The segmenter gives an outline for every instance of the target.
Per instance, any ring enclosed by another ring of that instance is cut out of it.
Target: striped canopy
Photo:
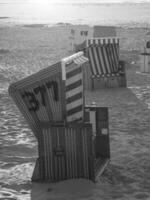
[[[91,70],[93,77],[96,76],[107,76],[111,75],[118,74],[119,60],[119,39],[117,38],[94,38],[92,39],[88,39],[86,43],[86,54],[89,59],[91,68]]]

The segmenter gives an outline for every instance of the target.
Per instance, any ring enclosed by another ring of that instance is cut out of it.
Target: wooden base
[[[92,85],[91,89],[93,90],[97,89],[108,88],[125,87],[126,87],[127,83],[126,85],[126,75],[124,74],[122,74],[118,76],[104,77],[98,77],[92,78]]]
[[[55,182],[64,180],[69,179],[84,178],[89,179],[95,182],[104,170],[106,166],[106,160],[109,160],[110,155],[108,151],[109,149],[109,140],[106,140],[105,137],[109,138],[109,135],[105,135],[100,137],[96,137],[93,141],[92,134],[92,125],[88,123],[71,123],[73,124],[65,125],[57,126],[57,127],[49,125],[41,128],[43,130],[39,133],[38,138],[39,158],[37,159],[35,167],[32,178],[32,181],[42,181]]]

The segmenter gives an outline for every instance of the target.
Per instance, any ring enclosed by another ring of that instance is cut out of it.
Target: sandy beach
[[[145,41],[146,34],[150,30],[147,28],[117,28],[117,36],[121,38],[120,49],[120,59],[126,60],[127,84],[128,88],[121,88],[101,90],[93,92],[86,91],[86,103],[88,104],[95,101],[99,106],[109,106],[109,118],[111,157],[110,164],[96,184],[88,180],[68,180],[57,183],[32,183],[31,178],[37,155],[37,142],[24,119],[8,94],[8,85],[13,82],[29,75],[56,62],[70,54],[68,50],[69,46],[69,26],[64,25],[51,27],[43,26],[18,26],[8,27],[0,27],[0,123],[0,199],[25,200],[60,200],[68,200],[72,199],[81,200],[97,200],[101,199],[130,200],[150,200],[150,153],[149,149],[150,138],[149,134],[150,130],[150,126],[149,122],[150,116],[150,74],[144,74],[140,73],[140,66],[139,57],[141,49]]]

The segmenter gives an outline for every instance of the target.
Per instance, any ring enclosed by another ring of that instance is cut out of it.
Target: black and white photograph
[[[0,0],[0,200],[150,200],[150,0],[25,0]]]

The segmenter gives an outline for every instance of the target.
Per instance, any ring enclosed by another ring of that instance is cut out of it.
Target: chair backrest
[[[82,71],[82,65],[89,60],[84,57],[82,52],[73,55],[62,60],[62,61],[55,64],[34,74],[15,83],[11,84],[9,88],[9,92],[19,109],[26,119],[31,128],[36,135],[40,128],[40,123],[47,122],[61,122],[77,120],[83,118],[84,103],[83,99],[84,95],[83,94]]]
[[[103,76],[110,75],[118,73],[119,63],[119,38],[91,38],[93,39],[88,39],[86,45],[86,54],[89,59],[90,63],[91,71],[93,76]]]

